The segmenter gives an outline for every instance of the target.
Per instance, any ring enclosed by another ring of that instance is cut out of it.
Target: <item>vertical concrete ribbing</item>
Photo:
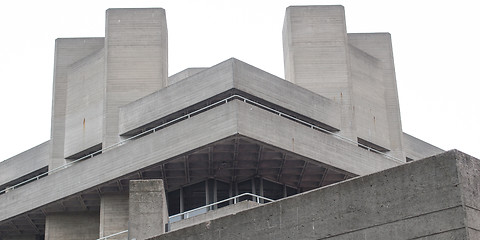
[[[104,38],[75,38],[73,39],[57,39],[55,45],[55,52],[54,75],[51,124],[51,156],[48,164],[50,170],[65,164],[64,153],[65,129],[65,120],[67,96],[67,82],[69,66],[79,60],[104,47]]]
[[[105,90],[103,136],[103,146],[107,147],[119,141],[118,130],[119,107],[133,101],[145,96],[166,86],[168,73],[167,70],[167,33],[166,18],[164,9],[156,8],[151,8],[147,9],[109,9],[106,13],[105,61]]]
[[[354,129],[351,93],[352,89],[349,79],[349,69],[346,26],[345,19],[345,14],[343,6],[296,6],[287,8],[285,18],[283,30],[284,63],[285,71],[285,79],[321,95],[331,99],[340,104],[342,112],[341,134],[350,138],[354,138]]]
[[[165,224],[168,223],[168,211],[165,192],[163,182],[162,180],[131,180],[129,187],[130,191],[129,196],[129,239],[134,239],[138,240],[156,236],[165,233]]]

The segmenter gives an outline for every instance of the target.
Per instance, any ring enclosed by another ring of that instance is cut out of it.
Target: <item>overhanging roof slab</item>
[[[357,175],[367,174],[400,164],[377,154],[367,151],[356,146],[338,139],[332,135],[317,130],[239,100],[234,100],[167,127],[156,132],[128,142],[118,147],[89,159],[76,163],[65,169],[1,195],[0,196],[0,208],[4,210],[0,214],[0,222],[15,216],[47,205],[120,178],[127,175],[160,163],[175,159],[183,155],[195,152],[204,147],[233,136],[241,136],[271,147],[284,150],[312,160],[314,162]]]

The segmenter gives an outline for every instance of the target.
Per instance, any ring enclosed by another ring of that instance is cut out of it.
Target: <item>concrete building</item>
[[[109,9],[106,13],[105,38],[56,39],[51,130],[51,140],[0,163],[0,239],[166,239],[412,239],[474,239],[479,236],[477,197],[480,188],[478,160],[456,151],[447,153],[402,131],[391,41],[389,33],[347,33],[343,6],[297,6],[287,8],[283,28],[285,80],[233,58],[208,68],[190,68],[168,77],[168,37],[165,11],[159,8],[139,9]]]

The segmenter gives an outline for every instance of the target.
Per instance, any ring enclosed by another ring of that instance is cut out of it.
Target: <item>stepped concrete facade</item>
[[[56,39],[50,140],[0,163],[0,239],[201,239],[387,239],[475,239],[478,234],[478,209],[474,200],[479,188],[478,160],[457,151],[447,152],[403,132],[401,122],[390,33],[347,33],[343,6],[294,6],[286,9],[283,32],[285,80],[234,58],[229,59],[208,68],[194,66],[168,77],[168,35],[165,10],[159,8],[137,9],[110,9],[106,11],[105,37]]]

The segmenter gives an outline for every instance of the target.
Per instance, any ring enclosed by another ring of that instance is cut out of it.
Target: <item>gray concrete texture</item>
[[[354,129],[352,102],[352,84],[349,78],[349,69],[348,50],[345,14],[343,6],[292,6],[287,8],[285,15],[283,30],[283,42],[285,77],[286,80],[326,97],[338,103],[341,107],[341,125],[342,135],[351,138],[355,138]]]
[[[106,13],[105,61],[105,88],[104,111],[103,134],[103,146],[107,147],[116,143],[120,140],[118,128],[118,107],[136,100],[167,86],[168,68],[168,37],[165,10],[160,8],[145,8],[143,9],[109,9]]]
[[[128,194],[104,194],[101,196],[100,217],[100,237],[105,237],[128,229],[129,211],[129,198]],[[128,234],[123,234],[107,238],[110,240],[122,240],[127,239]]]
[[[99,216],[98,212],[77,212],[75,213],[59,213],[51,214],[47,215],[46,220],[45,239],[50,240],[66,240],[64,239],[73,240],[91,240],[99,238]]]
[[[269,145],[320,162],[356,175],[362,175],[375,172],[401,164],[377,154],[370,152],[321,132],[253,106],[242,101],[235,100],[175,124],[169,127],[129,142],[117,148],[113,151],[109,151],[87,160],[79,162],[67,168],[14,190],[6,194],[0,195],[0,222],[16,215],[20,212],[26,212],[86,190],[155,164],[172,159],[192,150],[197,149],[221,140],[240,135]],[[52,189],[48,193],[43,189]]]
[[[339,106],[331,100],[284,80],[236,59],[232,58],[194,75],[120,108],[120,134],[124,134],[198,103],[231,90],[237,90],[257,97],[288,110],[307,117],[335,128],[339,128],[340,116]],[[168,101],[175,102],[175,104],[160,104]]]
[[[196,74],[208,68],[188,68],[184,70],[174,74],[174,75],[168,77],[168,85],[171,85],[180,81]]]
[[[242,211],[260,206],[260,203],[252,201],[247,200],[235,204],[227,206],[214,210],[209,211],[203,214],[202,214],[169,224],[169,231],[175,231],[201,223],[212,220],[220,218],[226,216],[235,214]]]
[[[82,59],[71,65],[68,72],[67,96],[65,123],[65,133],[64,156],[67,158],[84,150],[102,143],[102,130],[103,126],[104,84],[104,51],[101,49]]]
[[[64,39],[57,39],[55,43],[55,57],[54,70],[53,93],[52,106],[51,129],[51,156],[48,164],[50,169],[56,168],[66,163],[64,153],[66,113],[68,80],[68,73],[71,65],[80,60],[103,48],[104,44],[104,38],[80,38]]]
[[[404,132],[403,137],[404,148],[405,152],[405,156],[413,160],[417,160],[433,156],[444,152],[444,150],[430,144],[412,136]]]
[[[0,186],[12,181],[18,178],[39,170],[47,166],[48,161],[50,156],[50,140],[19,154],[8,159],[4,161],[0,162]]]
[[[480,215],[478,198],[480,193],[480,160],[455,150],[446,153],[379,172],[290,197],[229,216],[207,222],[152,238],[156,240],[171,239],[383,239],[479,239]]]
[[[162,180],[131,180],[129,186],[129,223],[128,230],[129,239],[136,240],[140,240],[155,236],[160,234],[165,233],[165,226],[168,222],[168,209],[166,201],[166,196],[164,186]]]
[[[296,6],[287,8],[283,31],[284,51],[285,79],[331,99],[340,104],[342,113],[340,134],[352,139],[360,138],[391,151],[388,153],[399,159],[404,159],[402,131],[390,35],[386,33],[370,34],[347,34],[345,22],[345,14],[343,6]]]
[[[385,146],[390,150],[390,154],[400,159],[404,159],[402,129],[394,63],[393,58],[392,41],[389,33],[356,33],[354,34],[347,34],[350,53],[351,69],[350,75],[353,86],[356,132],[359,137],[381,146]]]

